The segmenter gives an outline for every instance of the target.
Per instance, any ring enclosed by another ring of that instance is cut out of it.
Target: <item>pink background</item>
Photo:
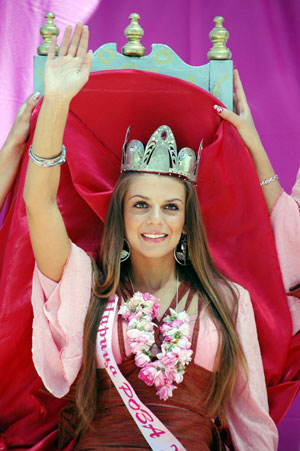
[[[82,2],[75,0],[0,0],[0,34],[1,40],[0,69],[0,148],[4,141],[18,108],[32,91],[32,59],[41,40],[38,30],[45,20],[44,13],[51,10],[57,15],[56,23],[62,32],[65,25],[80,20],[89,25],[91,35],[90,48],[94,50],[106,42],[117,42],[119,51],[126,41],[123,32],[129,22],[128,17],[131,12],[138,12],[141,17],[140,23],[145,33],[142,42],[146,49],[146,53],[150,53],[152,43],[166,43],[187,63],[195,65],[206,64],[206,55],[211,46],[208,35],[213,26],[213,19],[217,14],[225,17],[224,25],[230,32],[228,46],[232,52],[234,63],[238,67],[258,130],[283,187],[289,192],[295,180],[300,163],[300,126],[299,115],[300,81],[299,57],[300,51],[300,7],[299,0],[197,0],[86,0]],[[281,437],[280,450],[300,450],[300,437],[299,426],[300,418],[299,395],[287,417],[279,426]]]

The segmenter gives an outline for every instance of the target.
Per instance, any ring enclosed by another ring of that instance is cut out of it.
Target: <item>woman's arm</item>
[[[72,27],[68,25],[63,36],[58,57],[55,58],[56,37],[52,39],[45,67],[44,81],[45,93],[42,105],[37,122],[32,148],[34,154],[43,159],[53,159],[61,154],[64,130],[69,110],[69,105],[72,99],[80,90],[88,80],[91,66],[91,52],[87,52],[88,44],[88,28],[78,23],[71,39]],[[60,166],[42,167],[37,165],[30,159],[28,166],[24,191],[24,198],[26,205],[31,241],[36,261],[41,272],[54,281],[59,281],[61,277],[63,268],[70,251],[70,243],[61,214],[58,208],[56,200],[60,177]]]
[[[268,180],[275,175],[272,165],[262,144],[254,123],[237,69],[234,69],[233,77],[234,89],[234,112],[216,105],[214,107],[217,113],[224,119],[233,124],[236,128],[248,150],[255,166],[260,182]],[[275,180],[270,183],[262,185],[262,190],[269,213],[270,212],[278,197],[282,189],[278,180]]]
[[[29,134],[31,114],[39,99],[39,93],[35,93],[28,97],[17,113],[14,123],[0,152],[0,211],[10,188],[14,182],[17,171],[25,146]]]

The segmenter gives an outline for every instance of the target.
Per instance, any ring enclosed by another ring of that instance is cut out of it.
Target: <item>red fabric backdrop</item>
[[[197,149],[203,137],[205,147],[201,157],[198,182],[198,191],[212,254],[217,264],[228,277],[246,287],[250,292],[255,312],[267,383],[269,387],[271,413],[276,421],[282,417],[298,391],[300,363],[294,356],[299,350],[299,342],[291,342],[291,323],[267,212],[252,162],[235,129],[228,124],[221,121],[212,108],[216,100],[212,96],[191,84],[164,76],[132,71],[93,74],[82,92],[73,100],[63,142],[68,149],[67,162],[63,167],[58,200],[71,240],[88,251],[94,251],[98,245],[107,205],[115,182],[119,175],[121,149],[127,127],[132,124],[132,136],[145,142],[159,125],[166,124],[172,128],[179,148],[185,145]],[[28,158],[26,153],[22,162],[16,184],[11,194],[7,215],[0,233],[0,266],[2,270],[0,282],[1,304],[0,357],[2,371],[0,425],[2,432],[2,449],[55,449],[57,412],[64,401],[55,399],[41,390],[42,384],[34,369],[31,358],[31,330],[32,314],[30,302],[31,280],[34,262],[29,239],[25,209],[22,194]],[[33,116],[33,128],[38,112],[38,107]]]

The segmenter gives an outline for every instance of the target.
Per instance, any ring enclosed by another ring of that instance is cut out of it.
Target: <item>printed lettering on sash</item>
[[[153,451],[186,451],[182,444],[176,438],[142,401],[138,397],[133,388],[120,371],[114,357],[112,350],[112,335],[114,319],[116,315],[118,304],[118,297],[116,296],[109,300],[102,316],[97,333],[96,350],[101,363],[105,368],[129,412],[145,439]]]

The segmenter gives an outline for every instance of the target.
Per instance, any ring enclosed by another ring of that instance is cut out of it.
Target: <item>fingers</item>
[[[214,109],[218,114],[221,117],[229,122],[237,128],[240,124],[240,119],[238,115],[231,111],[225,108],[218,105],[214,105]]]
[[[49,48],[48,53],[47,60],[50,60],[55,58],[56,44],[57,41],[56,36],[53,36],[51,39]]]
[[[63,37],[61,43],[59,51],[59,57],[63,56],[70,55],[74,57],[77,56],[84,58],[86,55],[88,48],[89,33],[88,26],[83,26],[81,22],[78,22],[75,27],[74,34],[71,40],[72,30],[72,26],[70,25],[65,29]]]
[[[78,22],[75,27],[74,33],[72,38],[70,44],[68,52],[69,55],[73,56],[73,57],[77,55],[77,52],[78,48],[81,38],[83,26],[82,23]]]
[[[40,93],[38,92],[35,93],[30,95],[19,109],[18,112],[17,117],[30,117],[34,109],[38,102],[40,97]]]
[[[234,69],[233,74],[233,85],[235,94],[236,104],[237,105],[238,105],[243,109],[247,107],[248,105],[246,96],[243,87],[242,83],[240,79],[239,74],[237,69]]]
[[[59,56],[64,56],[67,54],[68,50],[69,43],[72,33],[72,26],[70,25],[68,25],[65,30],[63,36],[60,47],[59,52]]]
[[[83,26],[82,31],[80,38],[80,40],[78,46],[77,56],[83,58],[86,56],[88,48],[89,34],[89,30],[87,26],[85,26],[87,25]]]
[[[28,97],[25,103],[27,111],[28,110],[30,114],[30,115],[37,104],[40,98],[40,92],[37,92]]]

